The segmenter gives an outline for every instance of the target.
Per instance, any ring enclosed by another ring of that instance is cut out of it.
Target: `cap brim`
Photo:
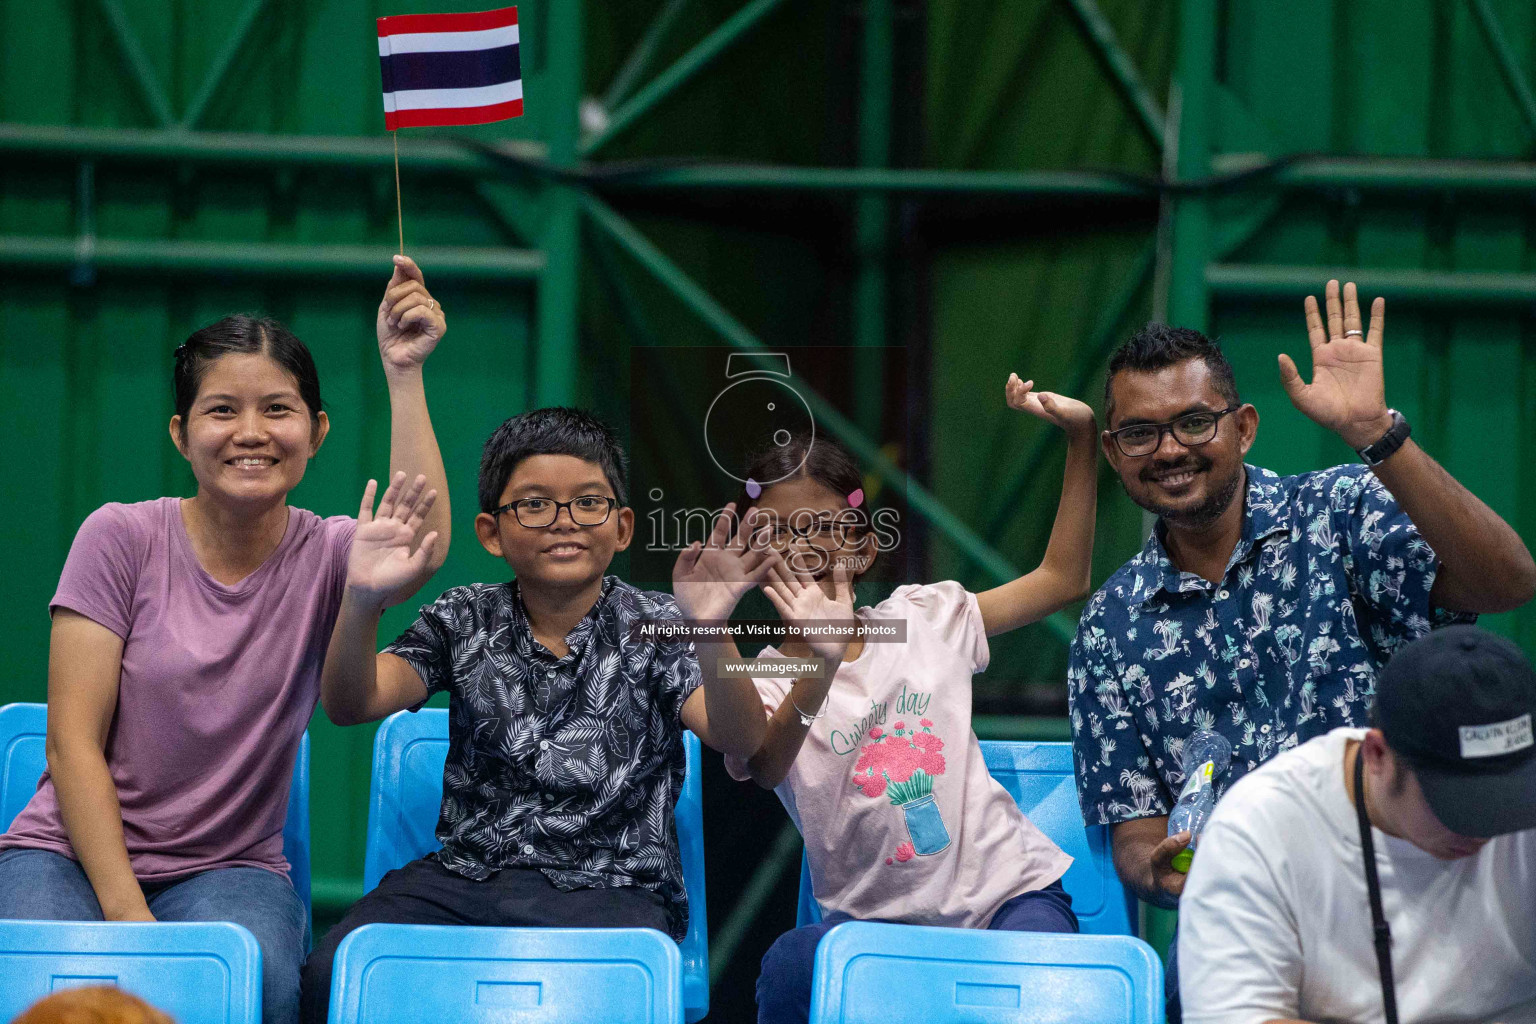
[[[1451,831],[1470,838],[1486,838],[1536,828],[1536,756],[1517,769],[1502,774],[1469,774],[1445,772],[1419,766],[1415,772],[1424,795],[1436,817]]]

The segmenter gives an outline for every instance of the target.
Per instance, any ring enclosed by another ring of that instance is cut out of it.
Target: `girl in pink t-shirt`
[[[47,920],[228,920],[249,928],[262,950],[264,1021],[296,1022],[306,924],[303,906],[288,879],[282,834],[295,755],[318,699],[320,670],[345,585],[349,552],[402,529],[426,533],[412,562],[417,573],[393,598],[404,601],[435,571],[447,549],[448,502],[443,467],[425,404],[421,366],[445,331],[446,321],[413,262],[399,255],[375,320],[392,412],[391,463],[420,474],[408,489],[398,472],[374,523],[361,528],[347,515],[325,519],[286,503],[329,429],[313,357],[301,341],[276,320],[231,315],[192,334],[176,353],[171,438],[198,481],[196,496],[103,506],[88,517],[75,537],[53,600],[48,679],[47,767],[36,792],[0,840],[0,918]]]
[[[1046,554],[1039,568],[1001,587],[974,595],[955,582],[900,587],[875,607],[853,607],[852,583],[870,566],[890,528],[865,507],[858,469],[848,453],[822,436],[770,446],[749,468],[744,506],[752,503],[736,539],[727,543],[722,529],[695,553],[699,566],[679,583],[678,598],[688,619],[726,619],[745,590],[758,583],[787,623],[843,623],[844,636],[818,636],[761,651],[759,667],[815,657],[825,662],[821,674],[792,665],[752,677],[770,719],[763,745],[750,760],[726,759],[731,775],[775,790],[804,838],[814,894],[824,921],[781,935],[764,958],[757,990],[761,1024],[807,1020],[815,944],[834,924],[854,919],[971,928],[1073,932],[1078,924],[1059,881],[1072,860],[1028,821],[1004,788],[989,776],[972,725],[972,675],[989,664],[988,637],[1037,621],[1088,593],[1094,518],[1097,431],[1089,406],[1063,396],[1037,392],[1015,375],[1005,385],[1007,404],[1063,427],[1070,441],[1062,494]],[[735,685],[719,673],[717,659],[737,656],[733,643],[698,644],[705,685]]]

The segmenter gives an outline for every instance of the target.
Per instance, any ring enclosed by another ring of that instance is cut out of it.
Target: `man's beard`
[[[1150,498],[1142,498],[1127,492],[1134,502],[1147,511],[1159,517],[1165,524],[1188,530],[1198,530],[1209,526],[1221,517],[1229,506],[1242,482],[1244,473],[1243,465],[1239,464],[1228,478],[1210,492],[1205,501],[1190,509],[1183,509],[1161,504]],[[1207,460],[1190,459],[1176,463],[1172,466],[1158,467],[1160,471],[1187,469],[1201,471],[1207,470],[1210,464]]]

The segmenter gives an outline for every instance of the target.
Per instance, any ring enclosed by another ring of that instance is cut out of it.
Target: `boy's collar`
[[[612,575],[604,575],[601,592],[591,607],[563,639],[573,654],[589,638],[600,616],[611,602],[618,578]],[[508,585],[519,631],[529,642],[533,642],[530,616],[523,598],[520,580],[514,578]]]

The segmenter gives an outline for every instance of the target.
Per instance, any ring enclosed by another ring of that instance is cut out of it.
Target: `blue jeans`
[[[260,868],[234,867],[211,870],[169,883],[141,883],[150,911],[160,921],[229,921],[251,931],[261,949],[263,978],[263,1024],[294,1024],[298,1019],[299,971],[304,955],[305,914],[302,902],[287,878]],[[100,921],[104,919],[98,899],[80,864],[66,856],[43,850],[13,849],[0,852],[0,918],[25,920]]]
[[[756,988],[759,1024],[803,1024],[808,1020],[816,949],[822,937],[839,924],[852,920],[848,915],[833,914],[820,923],[797,928],[781,935],[764,955]],[[1071,899],[1058,881],[1040,890],[1024,893],[1007,901],[999,909],[988,926],[990,930],[1076,933],[1079,929],[1077,918],[1071,908]]]

